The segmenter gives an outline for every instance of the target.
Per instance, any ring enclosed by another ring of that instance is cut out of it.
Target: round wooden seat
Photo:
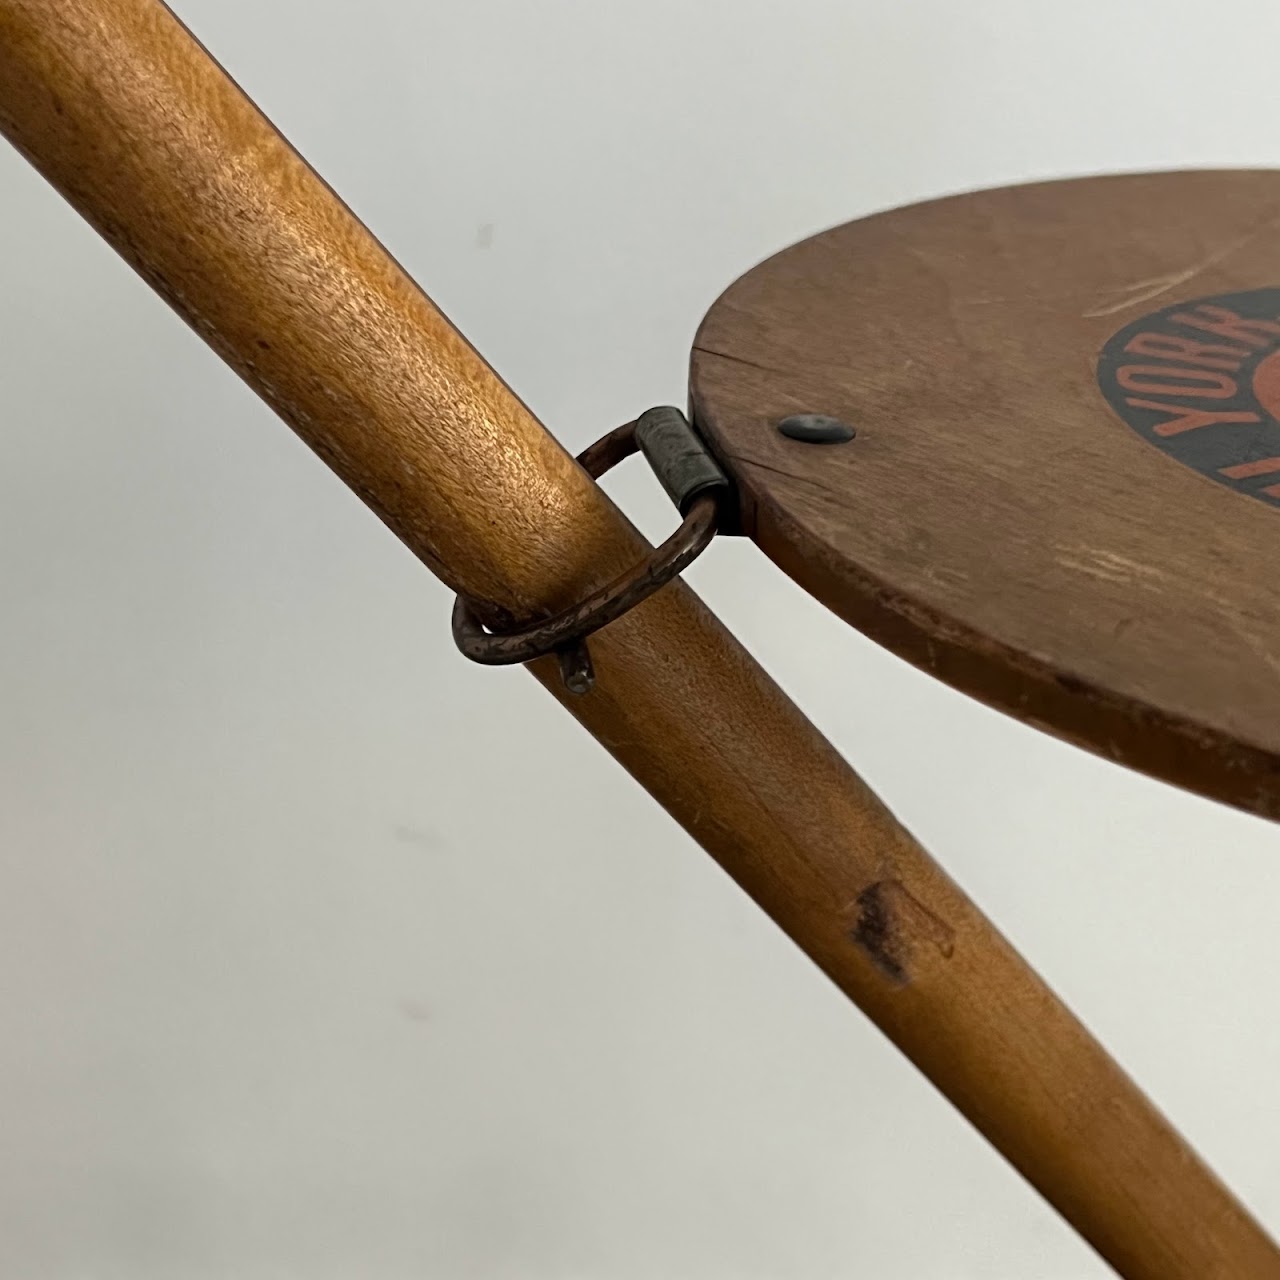
[[[693,415],[739,487],[743,528],[796,581],[850,623],[928,672],[1003,710],[1125,764],[1266,816],[1280,813],[1280,172],[1244,171],[1119,176],[1006,188],[911,206],[848,224],[798,244],[747,273],[718,300],[702,324],[692,354]],[[853,425],[857,436],[844,443],[810,443],[782,436],[776,423],[795,413],[827,414]]]

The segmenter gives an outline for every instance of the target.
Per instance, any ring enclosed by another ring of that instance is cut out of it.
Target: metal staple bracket
[[[578,456],[578,462],[596,479],[633,453],[641,451],[683,517],[681,525],[646,560],[563,612],[511,632],[497,633],[486,630],[473,604],[459,594],[453,608],[452,631],[459,650],[469,659],[488,666],[521,663],[555,652],[559,657],[562,679],[571,693],[588,693],[594,682],[594,673],[585,638],[623,615],[679,574],[708,546],[719,528],[721,500],[731,484],[680,409],[667,406],[650,409],[635,420],[607,434]]]

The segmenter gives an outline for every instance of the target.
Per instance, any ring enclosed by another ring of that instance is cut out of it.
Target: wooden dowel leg
[[[569,605],[634,562],[645,550],[635,531],[173,17],[157,0],[0,0],[0,129],[435,573],[456,589],[521,619]],[[1262,1280],[1280,1275],[1275,1246],[1084,1029],[691,592],[676,582],[591,640],[597,685],[583,697],[564,692],[554,658],[534,664],[535,674],[1113,1265],[1130,1280]]]

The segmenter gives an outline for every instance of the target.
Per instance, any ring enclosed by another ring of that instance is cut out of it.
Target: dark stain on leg
[[[911,969],[919,957],[922,946],[948,959],[954,952],[954,931],[912,895],[898,880],[886,880],[875,883],[861,893],[856,900],[858,918],[849,936],[885,976],[898,985],[906,985],[911,979]]]
[[[859,917],[850,935],[852,939],[884,974],[897,984],[906,984],[908,976],[901,959],[899,943],[895,936],[890,907],[885,900],[885,889],[894,883],[886,881],[871,886],[858,897]]]

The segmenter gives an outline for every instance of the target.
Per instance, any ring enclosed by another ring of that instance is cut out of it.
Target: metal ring
[[[714,539],[718,522],[717,490],[705,489],[692,500],[680,526],[649,558],[565,611],[514,632],[498,634],[487,631],[470,601],[458,595],[452,614],[452,627],[456,645],[468,659],[486,665],[506,665],[526,662],[554,652],[559,653],[566,683],[573,692],[586,692],[594,678],[582,640],[624,614],[682,572]],[[577,460],[595,479],[639,450],[635,420],[610,432],[585,450]]]

